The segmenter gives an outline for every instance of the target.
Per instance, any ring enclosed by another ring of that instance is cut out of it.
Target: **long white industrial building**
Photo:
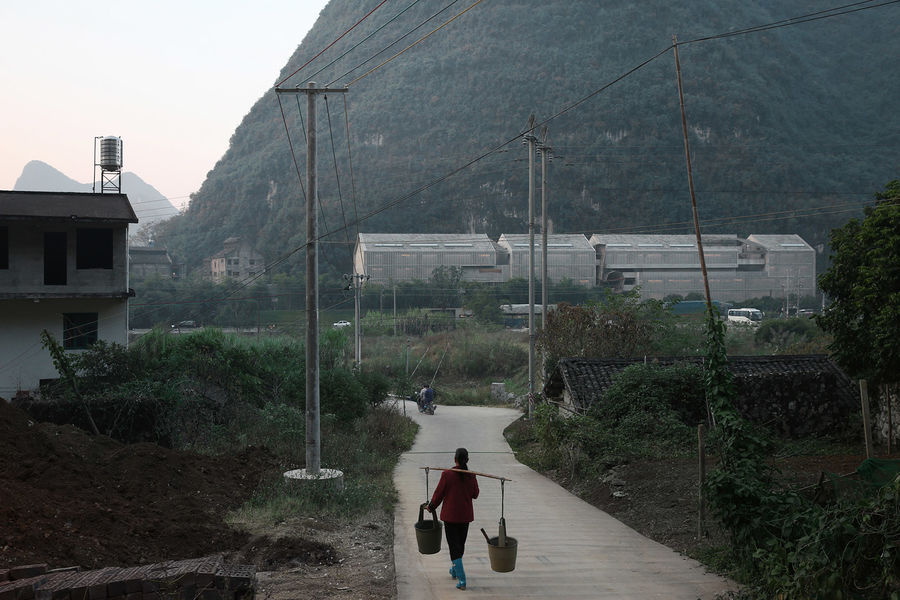
[[[704,291],[696,238],[692,235],[651,235],[595,234],[589,239],[581,234],[550,234],[547,245],[548,278],[553,282],[568,280],[587,287],[604,286],[620,291],[639,289],[641,297],[661,299],[669,295]],[[360,233],[354,255],[354,273],[369,275],[371,283],[387,285],[398,282],[430,279],[435,269],[442,266],[459,268],[465,281],[497,283],[528,276],[529,235],[525,234],[502,234],[496,243],[485,234],[390,234]],[[729,234],[703,235],[704,255],[713,297],[724,302],[766,296],[778,297],[815,295],[815,250],[796,234],[738,236]],[[542,260],[542,241],[539,235],[535,237],[534,260],[535,277],[540,277]]]

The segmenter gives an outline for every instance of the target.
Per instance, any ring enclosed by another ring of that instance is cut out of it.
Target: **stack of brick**
[[[113,567],[88,571],[73,568],[49,570],[46,564],[28,565],[0,570],[0,600],[253,600],[255,594],[256,574],[253,565],[238,565],[225,563],[220,555],[203,558],[165,562],[130,568]]]

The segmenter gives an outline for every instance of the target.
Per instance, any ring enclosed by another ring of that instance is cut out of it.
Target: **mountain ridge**
[[[166,198],[151,185],[143,181],[137,174],[130,172],[123,172],[121,176],[121,190],[128,196],[139,222],[133,234],[145,227],[161,222],[178,214],[178,209]],[[23,191],[94,192],[94,183],[81,183],[69,177],[49,164],[39,160],[31,160],[25,165],[12,190]]]
[[[826,243],[830,229],[861,212],[861,205],[896,174],[900,147],[900,118],[887,107],[900,92],[894,73],[900,51],[897,8],[873,10],[800,26],[706,42],[690,40],[815,12],[829,6],[818,0],[800,0],[788,6],[774,0],[701,2],[675,6],[660,0],[621,4],[582,0],[550,0],[537,6],[523,0],[494,0],[464,14],[447,27],[355,83],[356,78],[455,15],[448,10],[388,50],[377,51],[446,4],[424,1],[390,22],[400,3],[390,4],[283,85],[304,85],[307,79],[334,86],[352,83],[346,96],[320,97],[318,109],[320,229],[331,247],[322,252],[328,267],[346,271],[355,231],[515,233],[527,231],[527,156],[517,140],[449,177],[454,170],[524,131],[530,113],[540,122],[559,113],[549,124],[549,142],[558,158],[551,164],[549,218],[556,232],[690,232],[691,218],[674,63],[671,51],[672,32],[678,33],[695,182],[704,231],[798,233],[815,245]],[[303,173],[305,161],[301,123],[306,99],[280,98],[269,88],[251,108],[184,215],[165,224],[159,232],[175,253],[196,266],[230,236],[250,237],[270,261],[305,244],[305,201],[294,159]],[[362,9],[359,1],[332,0],[280,73],[280,82],[359,19]],[[353,182],[347,157],[347,121],[353,158]],[[296,257],[279,268],[303,270]],[[338,55],[362,43],[342,60]],[[367,56],[373,60],[351,72]]]

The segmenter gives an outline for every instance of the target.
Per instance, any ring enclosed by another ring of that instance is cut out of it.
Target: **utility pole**
[[[677,36],[673,36],[674,55],[676,66],[677,80],[684,142],[686,163],[694,226],[704,286],[708,312],[712,317],[713,311],[707,271],[701,237],[692,171],[688,133],[686,120],[680,64],[678,52]]]
[[[542,237],[542,310],[541,329],[546,328],[547,316],[548,294],[548,235],[547,194],[548,190],[547,179],[547,166],[549,161],[552,161],[552,149],[548,144],[548,129],[545,125],[542,129],[542,139],[538,147],[541,157],[542,173],[541,177],[542,195],[542,221],[541,225]]]
[[[395,338],[397,335],[397,317],[396,294],[396,284],[393,287],[393,334]]]
[[[316,88],[315,82],[308,82],[307,88],[276,88],[276,93],[307,94],[307,162],[306,166],[307,192],[306,202],[307,217],[306,268],[306,311],[307,315],[306,336],[306,474],[314,476],[319,476],[321,463],[319,371],[318,304],[318,250],[317,203],[318,198],[317,181],[316,131],[316,94],[332,92],[341,93],[347,92],[347,88],[338,89]]]
[[[534,302],[534,196],[535,144],[537,140],[533,133],[534,115],[531,115],[529,121],[529,132],[524,137],[523,143],[527,144],[528,150],[529,171],[528,176],[528,219],[529,243],[528,266],[529,270],[528,285],[529,311],[528,317],[529,329],[528,399],[528,419],[533,418],[534,402],[534,374],[535,352]]]
[[[348,289],[353,289],[354,293],[354,335],[355,363],[358,370],[361,366],[361,337],[360,314],[360,301],[361,289],[364,281],[368,281],[370,275],[353,273],[344,275],[345,280],[350,280],[350,284],[348,285]]]
[[[409,365],[410,343],[410,339],[408,336],[406,344],[406,369],[405,371],[406,375],[405,380],[408,387],[410,385],[409,376]],[[406,416],[406,405],[405,401],[406,399],[404,394],[404,400],[403,404],[404,410],[403,414]],[[408,388],[403,392],[408,391]]]

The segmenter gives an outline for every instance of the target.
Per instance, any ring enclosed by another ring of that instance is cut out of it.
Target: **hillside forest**
[[[776,0],[612,3],[589,0],[493,0],[471,4],[445,0],[387,1],[354,28],[374,2],[331,0],[311,30],[236,129],[225,152],[183,213],[158,228],[157,239],[190,268],[196,268],[232,235],[252,240],[275,272],[303,272],[302,247],[305,242],[306,96],[274,92],[315,84],[347,91],[317,95],[318,195],[322,271],[347,273],[356,232],[484,232],[492,236],[527,231],[528,159],[521,140],[534,114],[534,132],[552,157],[547,169],[548,217],[553,233],[691,233],[691,214],[672,37],[677,35],[693,175],[702,230],[708,233],[798,233],[822,252],[824,269],[829,231],[858,215],[884,182],[895,178],[900,150],[900,114],[891,109],[900,90],[897,72],[899,7],[862,2],[851,11],[820,0],[785,3]]]

